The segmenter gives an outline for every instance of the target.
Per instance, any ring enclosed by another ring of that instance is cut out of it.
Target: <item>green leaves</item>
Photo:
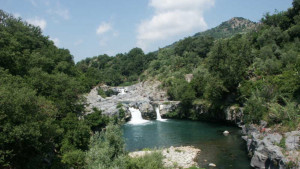
[[[0,153],[3,158],[0,165],[14,166],[20,168],[27,168],[26,165],[37,158],[43,158],[45,154],[50,153],[54,144],[53,140],[58,135],[57,131],[58,127],[54,122],[53,116],[57,111],[52,103],[41,97],[36,96],[36,92],[24,83],[18,83],[18,81],[22,81],[19,77],[15,77],[7,74],[7,72],[1,71],[0,82],[0,130]],[[40,160],[37,165],[37,166],[42,165]]]
[[[79,72],[75,66],[72,56],[68,50],[55,47],[48,37],[43,36],[40,29],[29,25],[21,20],[12,17],[0,10],[0,119],[0,165],[10,168],[44,168],[50,165],[54,165],[59,168],[65,166],[61,161],[65,162],[69,166],[78,166],[83,164],[75,161],[80,158],[80,153],[87,149],[89,139],[91,131],[90,127],[83,122],[77,116],[83,112],[83,105],[79,104],[80,95],[84,91],[84,87],[91,88],[90,84],[79,80]],[[72,128],[67,126],[72,124]],[[82,84],[88,85],[83,87]]]
[[[97,132],[91,137],[90,142],[90,146],[89,150],[86,155],[86,158],[87,168],[94,169],[98,169],[98,168],[102,169],[111,168],[126,168],[125,152],[124,147],[124,141],[122,135],[122,133],[120,127],[115,125],[109,124],[106,128],[106,130],[101,132],[102,133]]]
[[[86,59],[77,63],[76,67],[82,71],[82,75],[84,79],[84,84],[88,83],[90,87],[96,85],[100,83],[104,83],[111,86],[114,86],[126,84],[138,81],[140,75],[147,69],[150,62],[155,59],[156,55],[152,53],[145,55],[141,48],[134,48],[128,52],[130,53],[118,54],[114,57],[110,57],[107,55],[100,55],[96,57]]]

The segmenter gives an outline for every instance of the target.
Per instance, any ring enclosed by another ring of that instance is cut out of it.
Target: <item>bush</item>
[[[109,117],[105,115],[102,115],[102,111],[95,108],[93,110],[94,112],[85,116],[84,117],[84,122],[90,127],[92,131],[101,131],[101,129],[105,127],[109,122]]]
[[[263,118],[263,116],[267,111],[268,110],[266,106],[265,107],[265,103],[264,99],[254,94],[246,101],[245,105],[245,109],[244,112],[246,116],[245,117],[245,121],[249,123],[254,123],[258,124]]]
[[[101,133],[97,132],[91,137],[90,142],[89,150],[88,151],[85,158],[87,166],[86,168],[93,169],[99,169],[122,168],[126,168],[126,155],[124,147],[124,142],[122,134],[122,132],[119,126],[111,124],[110,124],[106,127],[106,131],[102,131]]]
[[[107,97],[111,97],[112,95],[116,95],[119,93],[111,89],[110,89],[106,91],[105,90],[105,94]]]
[[[144,156],[136,158],[130,158],[128,164],[127,168],[130,169],[163,169],[164,167],[162,162],[163,156],[161,152],[154,152],[149,154],[148,154]]]
[[[286,147],[286,138],[283,136],[281,140],[280,139],[279,147],[283,148],[284,150]]]
[[[111,89],[105,91],[101,88],[98,88],[98,96],[99,94],[102,98],[111,97],[112,95],[116,95],[119,93]]]

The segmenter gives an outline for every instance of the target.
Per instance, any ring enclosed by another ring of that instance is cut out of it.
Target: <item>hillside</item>
[[[231,19],[222,23],[218,26],[216,27],[203,32],[196,33],[194,36],[194,37],[205,36],[210,36],[215,38],[216,39],[223,38],[227,38],[239,33],[244,34],[251,31],[251,30],[255,30],[258,26],[260,24],[251,21],[247,19],[240,17],[235,17]]]
[[[242,18],[234,18],[213,29],[195,35],[179,41],[170,48],[163,48],[155,52],[145,54],[141,48],[135,48],[126,53],[111,57],[107,55],[101,55],[86,59],[75,64],[69,50],[57,48],[49,38],[43,35],[41,29],[0,10],[0,148],[0,168],[122,168],[126,169],[151,167],[156,168],[163,168],[162,155],[151,156],[135,160],[130,158],[124,148],[125,144],[122,135],[122,131],[118,125],[124,120],[120,115],[124,111],[117,101],[118,115],[113,117],[105,116],[102,111],[95,108],[91,114],[87,114],[85,100],[82,96],[96,86],[103,83],[112,86],[127,85],[145,81],[159,81],[157,88],[166,92],[166,99],[152,99],[147,92],[141,91],[138,97],[134,95],[130,98],[137,99],[142,95],[148,101],[180,101],[178,108],[169,112],[164,117],[172,118],[213,121],[217,122],[228,120],[239,125],[256,126],[254,134],[250,133],[248,141],[252,141],[253,145],[263,145],[270,149],[261,148],[248,152],[259,161],[259,165],[253,163],[253,167],[262,168],[267,164],[271,166],[284,165],[288,168],[295,168],[299,166],[300,93],[300,0],[293,0],[293,6],[286,11],[277,13],[273,15],[265,15],[257,31],[250,31],[257,28],[257,24]],[[264,136],[267,131],[283,135],[278,139],[272,141]],[[272,146],[268,146],[262,141],[271,142]],[[145,89],[142,82],[140,88]]]
[[[257,29],[259,25],[260,24],[251,21],[247,19],[240,17],[235,17],[231,19],[222,23],[216,27],[209,29],[203,32],[199,32],[192,36],[190,36],[186,38],[185,39],[193,38],[194,39],[202,37],[211,37],[215,39],[228,38],[233,36],[237,34],[245,34]],[[177,41],[170,45],[168,45],[164,48],[172,48],[176,45],[175,44],[179,43],[184,40],[184,39]]]
[[[90,85],[95,85],[98,83],[104,83],[110,85],[116,86],[121,85],[128,85],[134,83],[138,81],[139,77],[148,67],[151,61],[155,60],[157,56],[158,51],[152,52],[145,54],[142,50],[138,48],[134,48],[127,53],[122,54],[118,54],[113,57],[106,55],[102,55],[96,56],[92,58],[88,58],[77,63],[77,67],[84,72],[89,80]],[[248,32],[257,28],[258,24],[249,20],[240,17],[236,17],[231,19],[212,29],[197,34],[176,42],[164,48],[175,47],[179,50],[181,50],[184,48],[192,48],[196,50],[195,44],[200,43],[206,41],[207,45],[212,44],[215,39],[230,37],[240,33],[244,34]],[[191,47],[184,46],[192,41],[194,41]],[[205,55],[208,50],[207,51],[203,51],[198,54]],[[140,78],[144,79],[144,76]]]

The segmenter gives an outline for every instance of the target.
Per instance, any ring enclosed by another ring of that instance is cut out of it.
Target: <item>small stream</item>
[[[213,163],[217,165],[216,169],[251,169],[250,165],[250,161],[247,155],[245,142],[241,139],[240,130],[235,127],[222,125],[218,124],[183,120],[169,120],[165,121],[151,121],[145,124],[137,125],[127,124],[123,125],[123,129],[127,151],[137,151],[146,148],[161,148],[173,146],[184,146],[191,145],[201,149],[201,152],[197,160],[200,167],[207,168],[209,163]],[[227,136],[224,136],[222,132],[227,130],[231,133]]]

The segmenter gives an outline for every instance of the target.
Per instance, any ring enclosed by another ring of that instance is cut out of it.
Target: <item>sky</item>
[[[44,35],[49,37],[57,47],[69,49],[76,62],[89,57],[97,56],[101,54],[106,54],[113,56],[118,53],[124,53],[128,52],[135,47],[139,47],[143,49],[145,53],[151,52],[168,45],[185,37],[194,35],[194,34],[217,26],[223,22],[235,17],[243,17],[252,21],[259,22],[263,15],[268,12],[272,13],[276,10],[281,11],[285,10],[292,6],[292,0],[90,0],[86,1],[80,0],[0,0],[0,8],[16,17],[20,17],[25,21],[41,28]]]

